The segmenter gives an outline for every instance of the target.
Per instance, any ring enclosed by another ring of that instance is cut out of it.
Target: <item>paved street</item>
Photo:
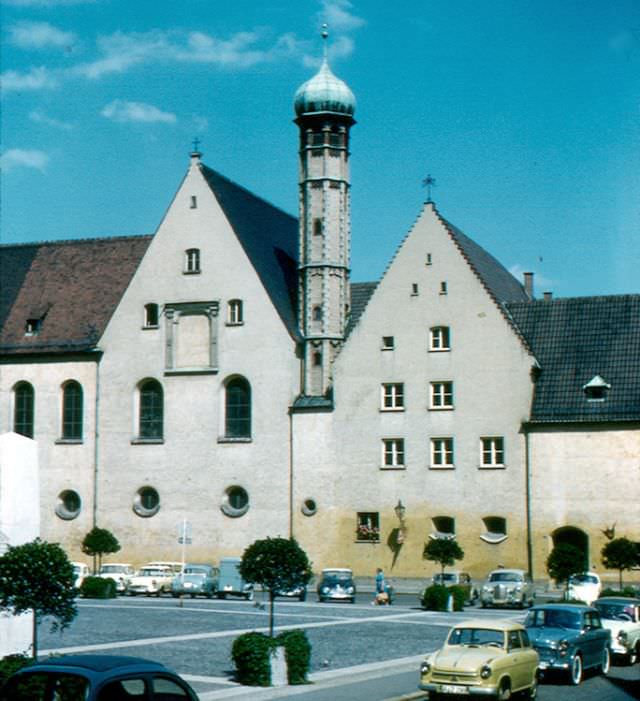
[[[417,689],[419,663],[423,654],[440,647],[450,625],[464,617],[502,617],[522,619],[524,614],[518,611],[488,611],[470,608],[461,613],[424,612],[418,607],[415,595],[400,595],[392,608],[370,606],[371,595],[361,594],[356,604],[318,604],[312,596],[305,603],[278,600],[276,604],[276,629],[303,628],[312,644],[311,684],[303,687],[260,689],[241,687],[234,683],[230,650],[233,639],[246,630],[268,630],[268,612],[259,592],[255,602],[132,597],[104,601],[79,599],[79,615],[70,628],[62,633],[51,634],[46,626],[42,627],[39,640],[41,654],[97,651],[112,654],[138,655],[163,662],[186,678],[197,691],[202,701],[250,696],[252,700],[302,694],[304,701],[326,701],[340,699],[375,701],[402,698],[424,698]],[[540,701],[625,701],[639,698],[640,665],[630,667],[613,666],[609,677],[591,676],[577,689],[553,680],[540,685]]]

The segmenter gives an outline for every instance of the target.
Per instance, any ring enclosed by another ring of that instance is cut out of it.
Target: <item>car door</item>
[[[604,646],[605,638],[599,616],[590,611],[586,611],[582,613],[583,618],[581,628],[582,632],[584,660],[583,660],[585,667],[592,667],[598,665],[602,658],[602,653]]]

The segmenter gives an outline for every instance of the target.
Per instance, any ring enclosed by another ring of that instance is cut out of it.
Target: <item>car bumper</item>
[[[479,697],[488,697],[495,698],[497,693],[497,687],[487,687],[454,683],[449,684],[443,683],[428,682],[424,683],[421,682],[418,686],[421,690],[432,692],[442,695],[465,695]]]

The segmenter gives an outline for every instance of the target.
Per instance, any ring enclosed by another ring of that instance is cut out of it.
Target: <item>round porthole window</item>
[[[317,511],[317,504],[315,500],[311,498],[307,498],[303,502],[301,510],[305,516],[313,516]]]
[[[221,506],[221,510],[228,516],[233,517],[238,517],[243,515],[249,510],[249,498],[248,494],[244,488],[237,486],[230,486],[225,492]]]
[[[71,520],[76,518],[80,513],[82,506],[81,499],[78,493],[73,490],[65,490],[58,495],[58,500],[55,509],[55,513],[61,518],[65,520]]]
[[[134,500],[133,508],[135,513],[142,517],[149,517],[154,515],[159,511],[160,505],[160,498],[158,492],[153,488],[149,486],[145,486],[139,489]]]

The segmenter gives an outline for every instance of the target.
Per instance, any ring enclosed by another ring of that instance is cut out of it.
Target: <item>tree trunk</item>
[[[33,611],[32,624],[32,658],[35,660],[37,657],[38,648],[37,631],[38,623],[38,619],[37,615],[35,611]]]
[[[269,634],[272,639],[274,636],[274,611],[275,593],[273,590],[269,590],[270,607],[270,611]]]

